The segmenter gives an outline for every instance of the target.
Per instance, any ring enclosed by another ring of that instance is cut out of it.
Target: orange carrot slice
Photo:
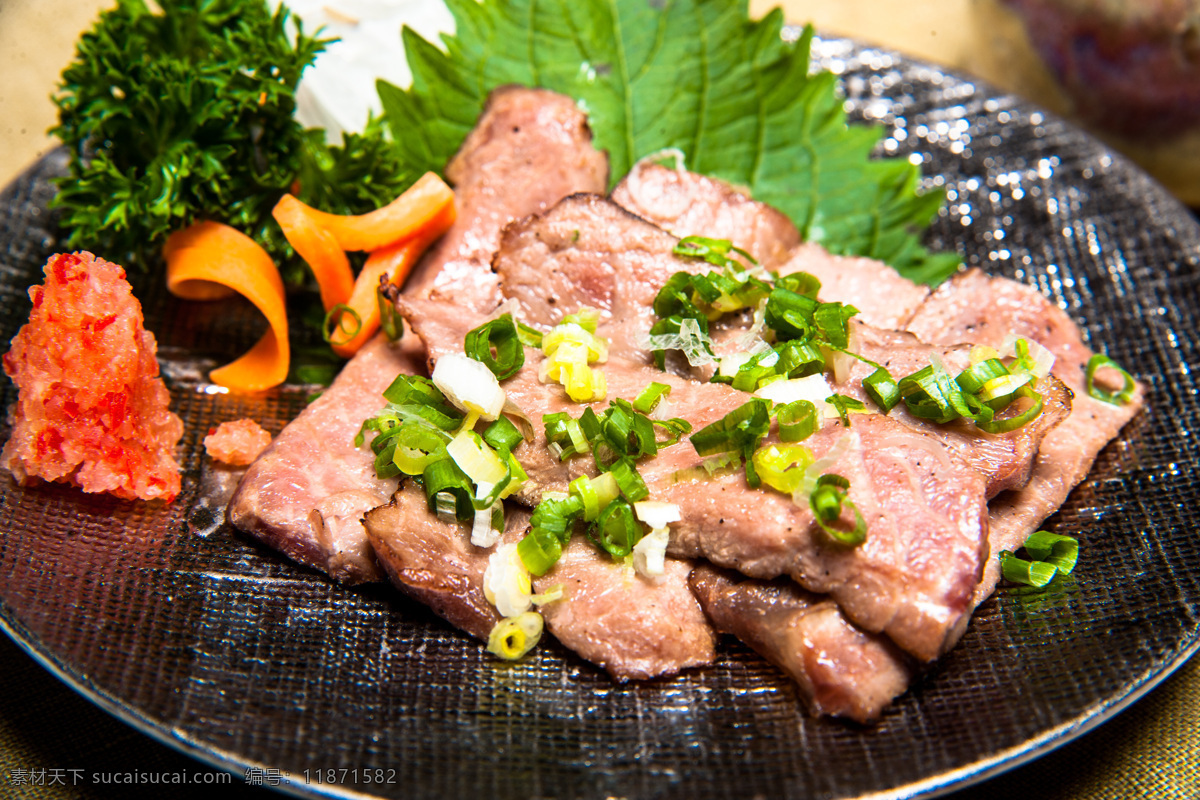
[[[353,274],[348,258],[334,236],[322,227],[313,217],[313,210],[290,194],[285,194],[277,203],[272,213],[292,247],[309,265],[317,281],[323,306],[327,312],[337,305],[345,303],[352,293],[354,282]]]
[[[308,213],[310,218],[320,227],[331,234],[343,250],[371,252],[398,241],[415,235],[427,226],[445,206],[454,203],[453,191],[435,173],[426,173],[407,190],[387,205],[368,213],[355,216],[332,214],[315,209],[296,200]]]
[[[251,238],[228,226],[217,222],[198,222],[170,236],[164,249],[167,266],[167,287],[174,295],[187,299],[211,300],[230,296],[235,293],[243,295],[265,315],[270,328],[251,350],[233,362],[210,373],[210,379],[217,384],[239,392],[259,391],[280,384],[287,378],[290,356],[283,284],[276,266],[270,256]]]
[[[400,287],[424,251],[454,223],[456,216],[455,204],[451,203],[444,206],[429,222],[426,227],[414,236],[371,252],[356,281],[354,289],[346,305],[358,315],[357,332],[354,316],[343,313],[331,338],[332,349],[340,356],[350,358],[378,330],[381,324],[377,293],[381,277],[387,274],[389,283]]]

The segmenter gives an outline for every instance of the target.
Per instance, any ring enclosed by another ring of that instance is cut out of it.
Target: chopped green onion
[[[879,366],[872,374],[863,380],[863,386],[869,398],[884,412],[888,412],[900,401],[901,397],[898,384],[888,370]]]
[[[843,424],[847,427],[851,426],[849,415],[849,410],[865,410],[865,404],[861,401],[845,395],[839,394],[832,394],[825,401],[835,408]]]
[[[1055,565],[1061,574],[1068,575],[1072,572],[1077,562],[1079,546],[1077,538],[1056,534],[1043,530],[1039,530],[1030,535],[1024,544],[1024,549],[1033,559]]]
[[[554,535],[560,543],[565,545],[570,537],[575,517],[583,511],[583,503],[578,497],[569,497],[564,499],[550,498],[543,499],[534,510],[530,522],[531,526],[534,531],[542,530]]]
[[[708,334],[707,320],[703,317],[686,317],[674,315],[656,322],[651,328],[648,345],[654,356],[656,364],[661,370],[665,366],[665,351],[670,350],[679,350],[694,368],[712,363],[714,359],[714,350],[712,341]]]
[[[622,495],[630,502],[638,502],[649,496],[649,491],[630,457],[624,456],[617,460],[611,465],[609,470],[616,482]]]
[[[484,430],[483,437],[484,441],[495,450],[510,452],[525,439],[514,423],[505,416],[501,416]]]
[[[543,423],[547,440],[552,451],[556,452],[560,460],[565,460],[574,455],[588,451],[590,447],[590,442],[581,426],[581,421],[573,419],[563,411],[550,414],[543,415]]]
[[[445,458],[429,464],[423,473],[427,503],[430,511],[436,513],[440,510],[452,509],[451,513],[460,523],[472,522],[475,514],[474,499],[474,490],[469,479],[452,459]]]
[[[657,446],[653,424],[645,414],[637,412],[628,401],[619,398],[612,400],[601,422],[602,436],[615,453],[629,456],[635,459],[644,456],[654,456],[657,452]]]
[[[993,420],[984,420],[976,419],[976,425],[985,432],[995,434],[1008,432],[1017,429],[1030,422],[1040,414],[1044,407],[1044,397],[1026,385],[1019,388],[1015,395],[1028,398],[1033,401],[1026,410],[1010,418]]]
[[[560,582],[550,587],[544,592],[531,595],[531,602],[535,605],[540,606],[559,601],[565,597],[564,585]]]
[[[508,473],[506,459],[501,459],[491,447],[486,444],[478,434],[470,430],[461,430],[446,446],[446,452],[466,475],[476,484],[483,482],[494,485],[507,477]]]
[[[1050,373],[1055,361],[1053,353],[1036,341],[1019,338],[1013,342],[1016,358],[1009,364],[1009,370],[1014,373],[1027,373],[1036,378],[1044,377]]]
[[[618,498],[608,505],[589,529],[589,536],[603,549],[615,558],[620,559],[628,556],[642,536],[642,530],[634,516],[633,509],[629,502],[623,498]]]
[[[542,350],[545,357],[539,369],[539,379],[543,382],[557,382],[563,385],[569,397],[576,402],[588,402],[603,399],[607,391],[606,380],[603,371],[591,369],[590,364],[606,362],[608,355],[608,341],[594,334],[595,322],[599,313],[582,307],[576,315],[569,315],[558,325],[542,338]],[[591,325],[592,330],[588,330],[580,321]]]
[[[652,413],[662,399],[670,394],[671,390],[670,386],[662,383],[652,382],[641,392],[633,402],[633,408],[642,414],[648,415]]]
[[[807,400],[797,400],[790,403],[776,407],[775,413],[779,426],[779,438],[784,442],[796,442],[805,440],[817,431],[820,427],[820,418],[815,404]]]
[[[387,458],[401,473],[409,475],[422,475],[428,466],[447,457],[447,446],[450,440],[447,435],[433,426],[416,423],[400,425],[387,435],[382,435],[373,442],[383,445],[378,454],[381,458]],[[379,464],[377,459],[377,473]]]
[[[1019,558],[1009,551],[1003,549],[1000,554],[1002,575],[1006,580],[1039,588],[1046,587],[1058,572],[1058,568],[1053,564],[1040,561],[1029,561]]]
[[[847,496],[849,481],[841,475],[826,473],[817,479],[815,487],[809,499],[810,507],[819,526],[832,538],[839,543],[850,546],[856,546],[865,541],[867,529],[865,521],[857,507]],[[840,519],[844,506],[848,506],[853,512],[855,519],[855,527],[848,531],[830,524]]]
[[[823,340],[839,350],[848,347],[849,341],[848,323],[850,318],[859,312],[855,307],[837,302],[819,304],[813,313],[813,322],[822,335]]]
[[[991,358],[971,365],[956,377],[955,381],[963,391],[969,394],[978,394],[987,384],[995,379],[1011,375],[1008,369],[999,359]]]
[[[1021,387],[1032,384],[1035,379],[1033,374],[1023,372],[1016,374],[1005,374],[990,379],[972,394],[981,401],[991,406],[995,404],[1006,404],[1011,401]]]
[[[590,522],[595,520],[606,503],[602,502],[596,487],[588,476],[580,476],[569,484],[569,496],[578,498],[582,504],[582,512],[584,520]],[[603,473],[607,475],[612,473]]]
[[[494,374],[489,368],[480,362],[462,353],[448,353],[438,359],[430,379],[452,405],[466,412],[477,413],[485,420],[495,420],[503,410],[507,397]]]
[[[815,329],[813,315],[820,303],[813,298],[777,287],[769,295],[765,311],[766,325],[773,330],[781,339],[807,339]]]
[[[729,256],[730,251],[741,255],[750,265],[757,265],[757,261],[746,251],[734,246],[730,240],[720,239],[714,239],[698,236],[685,236],[675,246],[672,252],[676,255],[691,258],[701,259],[715,266],[723,267],[730,266],[740,268],[744,266]]]
[[[524,347],[519,339],[517,327],[511,314],[506,313],[468,332],[464,342],[464,350],[468,356],[482,363],[489,368],[498,380],[504,380],[515,374],[523,365],[525,360]]]
[[[517,550],[522,562],[531,574],[537,576],[543,575],[558,561],[562,553],[562,543],[554,534],[544,529],[533,528],[518,542]]]
[[[764,483],[779,491],[790,495],[799,488],[805,477],[805,472],[814,460],[811,450],[802,445],[793,444],[789,445],[765,445],[754,451],[753,458],[757,472]]]
[[[807,272],[800,271],[776,277],[775,286],[792,292],[810,297],[815,299],[819,292],[822,282],[815,276]]]
[[[382,393],[385,399],[394,404],[405,404],[409,403],[435,405],[448,405],[444,395],[429,379],[421,376],[400,374],[393,381]]]
[[[753,398],[721,419],[707,426],[691,436],[690,440],[698,455],[705,456],[728,452],[736,452],[744,458],[748,483],[754,488],[761,484],[753,465],[752,456],[760,441],[767,435],[770,425],[769,401],[762,398]]]
[[[541,615],[533,611],[528,611],[516,616],[502,619],[493,627],[488,637],[487,650],[502,659],[512,661],[521,658],[536,646],[543,632],[544,623]]]
[[[362,328],[362,318],[356,310],[345,304],[335,304],[325,315],[322,326],[322,337],[325,342],[336,345],[344,344],[352,340]],[[354,329],[346,334],[346,339],[334,341],[333,336],[336,331],[340,329],[342,318],[347,315],[354,319],[355,323]]]
[[[1095,354],[1088,361],[1085,374],[1086,388],[1088,395],[1103,402],[1113,405],[1124,405],[1132,402],[1136,388],[1136,383],[1131,375],[1105,354]],[[1103,368],[1111,368],[1117,371],[1122,376],[1124,384],[1122,389],[1116,392],[1110,392],[1094,385],[1095,372]]]
[[[823,373],[826,367],[826,358],[820,347],[813,343],[793,340],[775,344],[774,349],[779,355],[779,360],[775,367],[777,373],[788,378],[796,378]]]
[[[593,308],[584,306],[579,308],[577,312],[570,314],[564,316],[561,323],[565,325],[572,324],[578,325],[591,334],[595,334],[600,317],[600,310]]]
[[[394,300],[383,287],[392,285],[381,281],[381,286],[376,292],[376,299],[380,317],[380,326],[389,340],[394,342],[400,339],[403,333],[402,317],[396,307]]]
[[[543,333],[525,324],[518,321],[516,324],[518,340],[524,345],[530,347],[541,348],[543,339]]]
[[[952,421],[970,411],[962,397],[964,393],[941,366],[930,365],[900,380],[898,384],[898,390],[908,409],[915,416],[940,424]]]

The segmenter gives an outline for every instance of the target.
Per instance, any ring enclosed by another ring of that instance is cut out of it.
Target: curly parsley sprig
[[[410,184],[414,174],[400,167],[380,125],[371,123],[363,134],[347,136],[340,148],[327,146],[320,131],[307,131],[294,120],[295,91],[302,73],[330,41],[298,32],[292,39],[286,31],[287,8],[271,13],[261,0],[160,0],[161,14],[141,0],[121,0],[115,8],[102,13],[94,27],[80,38],[74,62],[64,71],[56,98],[60,122],[53,130],[70,152],[70,174],[59,180],[53,207],[61,210],[66,247],[83,247],[145,266],[170,233],[202,218],[225,222],[257,239],[279,260],[292,254],[270,216],[271,209],[282,194],[298,188],[300,197],[335,213],[362,213],[389,201]]]

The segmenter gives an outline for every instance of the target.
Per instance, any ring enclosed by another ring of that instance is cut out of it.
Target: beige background
[[[4,185],[55,144],[46,132],[56,121],[56,111],[49,98],[54,91],[60,73],[72,58],[74,42],[80,32],[90,26],[99,10],[114,5],[114,0],[0,0],[0,186]],[[819,28],[893,46],[906,52],[959,67],[971,33],[969,0],[788,0],[783,4],[789,22],[813,21]],[[759,0],[750,5],[757,15],[776,3]]]

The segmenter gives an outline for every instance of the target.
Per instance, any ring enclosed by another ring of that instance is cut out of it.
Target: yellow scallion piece
[[[543,618],[538,612],[528,611],[519,615],[502,619],[494,626],[489,635],[487,647],[488,651],[502,659],[510,661],[519,659],[535,647],[540,639],[543,629]]]

